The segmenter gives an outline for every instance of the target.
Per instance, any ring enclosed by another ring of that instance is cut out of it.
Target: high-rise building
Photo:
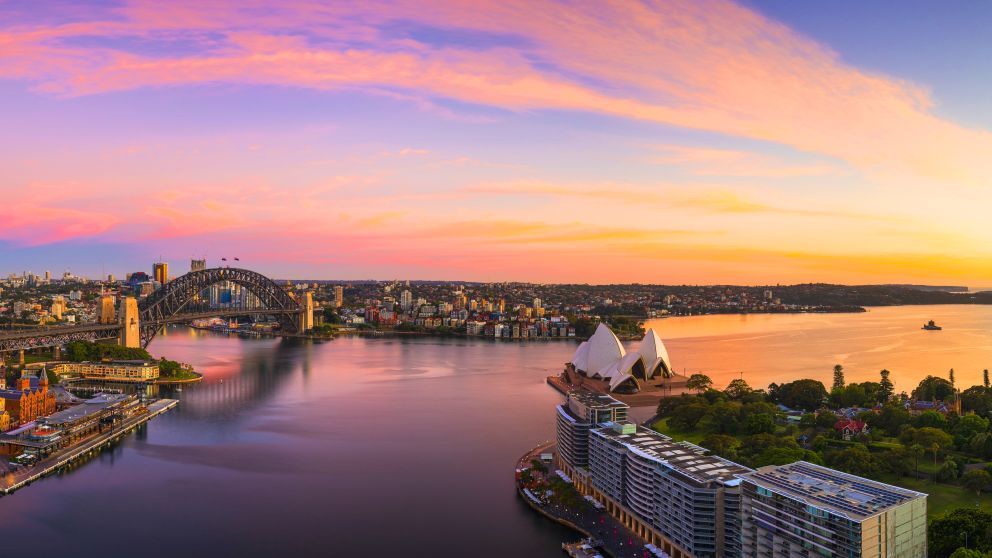
[[[168,281],[168,264],[164,262],[153,263],[153,276],[154,280],[162,285],[166,284]]]
[[[408,312],[411,310],[413,303],[413,299],[411,291],[407,290],[402,290],[400,297],[400,307],[404,312]]]
[[[107,293],[103,293],[99,298],[97,306],[97,319],[99,324],[109,324],[116,323],[115,309],[116,303],[114,295]]]
[[[557,406],[557,437],[560,462],[559,466],[569,474],[573,474],[576,468],[588,468],[588,446],[590,429],[610,422],[626,422],[629,406],[609,396],[585,390],[570,392],[565,403]]]
[[[543,303],[541,299],[535,297],[533,300],[533,305],[532,303],[533,308],[537,309],[538,308],[542,308]]]
[[[334,304],[336,308],[342,307],[344,295],[343,294],[344,291],[343,286],[338,285],[334,287]]]
[[[192,272],[206,270],[206,259],[191,259],[190,271]]]
[[[798,462],[787,465],[763,467],[742,476],[743,536],[743,557],[791,558],[798,556],[881,558],[891,557],[920,558],[927,556],[927,507],[925,494],[881,483],[805,462]]]
[[[44,282],[46,283],[50,283],[51,281],[51,272],[49,271],[45,271],[44,278]]]
[[[672,556],[685,556],[701,558],[738,557],[741,551],[741,504],[738,474],[749,472],[748,468],[713,455],[707,450],[686,442],[677,442],[655,431],[629,423],[613,423],[607,427],[591,429],[589,439],[589,475],[576,483],[605,503],[632,531]]]
[[[110,283],[114,283],[115,281],[115,276],[112,274],[108,274],[107,278],[107,282]]]

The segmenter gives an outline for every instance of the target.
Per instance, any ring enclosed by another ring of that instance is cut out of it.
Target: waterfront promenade
[[[580,496],[576,504],[572,505],[546,498],[536,498],[526,492],[522,481],[518,479],[516,484],[518,494],[531,508],[550,519],[573,529],[584,536],[593,538],[599,542],[604,554],[614,558],[645,558],[653,556],[645,547],[646,541],[636,535],[603,509],[599,509]],[[540,458],[542,453],[555,453],[556,445],[552,442],[545,442],[529,451],[518,459],[516,466],[517,472],[526,469],[546,480],[560,478],[558,471],[552,463],[547,463],[547,473],[540,473],[532,467],[531,461]]]
[[[9,473],[0,478],[0,495],[9,494],[93,451],[126,435],[142,424],[178,405],[178,400],[170,399],[159,399],[149,405],[146,413],[130,418],[106,432],[101,433],[83,442],[58,451],[33,465],[24,467]]]
[[[656,383],[643,382],[641,391],[632,394],[616,393],[609,393],[609,395],[633,407],[655,407],[661,398],[680,395],[694,392],[686,387],[687,376],[677,374],[670,378],[666,378]],[[586,384],[570,384],[561,373],[546,377],[546,382],[557,391],[565,395],[578,389],[583,388],[602,393],[606,390],[597,382],[590,382]]]

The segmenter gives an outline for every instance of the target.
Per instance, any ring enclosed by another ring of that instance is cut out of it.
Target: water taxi
[[[934,320],[930,320],[930,321],[922,326],[923,331],[924,330],[935,331],[943,330],[941,326],[936,325]]]

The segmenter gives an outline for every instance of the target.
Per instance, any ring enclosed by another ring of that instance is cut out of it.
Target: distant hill
[[[929,292],[950,292],[954,293],[965,292],[969,292],[969,288],[965,286],[939,286],[927,285],[905,284],[884,284],[883,287],[892,287],[910,289]]]

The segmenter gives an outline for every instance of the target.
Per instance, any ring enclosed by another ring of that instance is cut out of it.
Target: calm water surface
[[[573,354],[574,342],[507,343],[449,339],[340,339],[320,344],[241,339],[178,328],[153,342],[152,353],[193,363],[207,380],[178,394],[183,403],[119,445],[64,476],[50,477],[0,501],[0,532],[9,555],[138,556],[366,556],[407,555],[559,557],[561,541],[574,536],[526,509],[513,492],[512,467],[519,454],[553,435],[553,405],[561,399],[543,380]],[[659,320],[653,324],[662,333],[677,369],[703,369],[721,384],[743,372],[753,386],[805,376],[828,380],[835,361],[846,365],[849,379],[875,378],[882,366],[891,369],[898,389],[910,389],[921,376],[955,367],[959,382],[980,382],[981,369],[992,365],[992,308],[948,306],[873,309],[869,314],[715,316]],[[926,319],[935,319],[945,331],[928,333],[918,329]]]
[[[816,378],[830,385],[833,364],[843,364],[847,381],[878,380],[879,369],[890,369],[897,391],[911,391],[921,379],[930,374],[946,377],[950,368],[954,368],[957,383],[962,387],[982,383],[982,369],[992,368],[992,306],[939,305],[871,308],[869,312],[856,314],[720,315],[652,320],[646,326],[655,328],[664,340],[675,368],[690,373],[701,371],[711,376],[719,388],[740,375],[754,387],[800,378]],[[923,331],[922,324],[931,319],[943,327],[943,331]]]

